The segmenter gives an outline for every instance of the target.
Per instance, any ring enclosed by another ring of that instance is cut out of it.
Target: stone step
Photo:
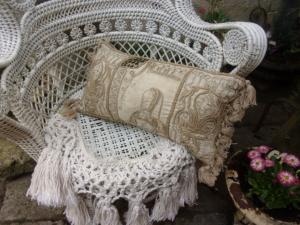
[[[2,206],[0,212],[0,224],[17,224],[21,222],[19,221],[35,224],[42,223],[38,221],[57,221],[64,220],[63,209],[53,209],[38,205],[35,201],[31,201],[30,199],[25,196],[30,183],[31,176],[28,175],[9,182],[6,185],[6,190],[5,195]],[[44,222],[40,225],[48,225],[50,222]],[[57,225],[61,225],[59,222]]]
[[[0,177],[1,179],[12,178],[19,176],[25,173],[29,173],[33,171],[35,164],[34,160],[33,160],[20,148],[14,144],[6,140],[7,139],[0,138]]]

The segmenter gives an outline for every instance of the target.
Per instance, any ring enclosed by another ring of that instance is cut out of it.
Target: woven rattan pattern
[[[1,68],[7,65],[16,56],[20,43],[21,36],[18,22],[14,13],[8,4],[3,0],[1,0],[0,3],[0,68]]]
[[[209,24],[196,17],[189,0],[162,1],[154,0],[126,0],[122,1],[110,0],[99,1],[93,0],[52,0],[31,8],[26,12],[21,22],[22,44],[13,62],[4,72],[1,79],[1,89],[6,93],[7,101],[11,102],[9,110],[13,112],[17,120],[12,129],[8,130],[5,124],[10,123],[10,119],[4,114],[1,118],[1,135],[17,143],[30,155],[36,160],[42,148],[35,143],[43,143],[43,128],[53,113],[55,113],[65,99],[84,86],[85,82],[85,71],[89,63],[88,54],[100,39],[108,38],[114,43],[116,47],[128,53],[171,62],[196,66],[204,69],[219,71],[223,64],[230,63],[235,67],[231,72],[239,75],[246,76],[261,62],[266,50],[266,39],[263,30],[255,24],[247,23],[239,23]],[[16,138],[15,132],[24,133],[25,139]],[[219,39],[219,32],[223,33],[224,38]]]
[[[119,160],[135,159],[143,156],[144,155],[148,154],[149,149],[151,149],[159,143],[159,138],[155,135],[132,126],[127,126],[120,124],[116,123],[108,122],[94,118],[80,115],[79,119],[81,126],[82,133],[84,137],[85,144],[93,153],[96,156],[106,160],[110,160],[111,158]]]
[[[164,61],[195,66],[208,70],[220,71],[223,65],[230,64],[234,67],[231,73],[246,76],[257,67],[263,58],[266,50],[266,38],[263,30],[255,24],[241,22],[217,24],[208,24],[197,17],[191,5],[191,0],[67,0],[51,0],[34,7],[34,0],[22,1],[5,1],[10,5],[0,12],[0,17],[14,15],[13,8],[25,11],[19,28],[22,34],[21,44],[12,44],[8,54],[12,56],[8,62],[12,62],[5,70],[1,78],[0,135],[16,143],[35,159],[44,160],[49,167],[49,173],[67,177],[67,170],[57,166],[62,159],[60,151],[53,153],[53,158],[49,157],[47,151],[41,156],[41,151],[45,147],[44,130],[50,118],[55,118],[55,114],[65,100],[84,87],[86,79],[85,72],[89,64],[89,56],[100,39],[107,38],[119,49],[127,53]],[[156,137],[151,135],[89,118],[81,117],[82,132],[86,132],[85,143],[99,157],[122,157],[140,162],[148,156],[145,149],[151,149]],[[154,220],[174,219],[179,206],[184,204],[183,199],[193,203],[196,190],[189,190],[187,186],[187,180],[193,181],[189,174],[196,174],[192,167],[181,169],[185,163],[181,161],[178,165],[175,175],[181,170],[181,185],[160,190],[157,206],[154,210]],[[76,224],[83,224],[90,221],[83,204],[79,201],[63,202],[67,207],[67,216]],[[148,224],[149,215],[141,201],[129,201],[129,224]],[[115,224],[119,224],[116,211],[111,205],[96,204],[94,224],[112,224],[110,220],[102,221],[101,213],[109,213]],[[62,195],[61,190],[48,189],[50,196],[42,192],[39,199],[52,205],[61,204],[73,187],[71,185]],[[8,34],[14,37],[20,33],[14,19],[0,21],[1,36]],[[92,184],[91,177],[85,175],[85,181],[76,187],[76,191],[86,190],[95,193],[100,193],[90,188],[81,185],[88,182]],[[109,138],[109,147],[114,146],[111,151],[98,152],[96,139],[100,141],[103,146]],[[136,138],[132,145],[128,144],[131,149],[130,154],[121,147],[131,136]],[[98,131],[102,127],[106,129],[107,139],[95,136],[92,131]],[[220,137],[215,145],[228,147],[230,143]],[[121,134],[128,138],[124,142],[116,137]],[[143,223],[132,222],[132,218],[144,219]],[[56,188],[57,180],[46,180]],[[53,148],[57,150],[66,149],[68,145]],[[181,196],[177,193],[193,193],[193,195]],[[74,170],[90,171],[78,166]],[[232,136],[232,129],[228,129],[228,136]],[[164,161],[167,166],[175,166],[171,163]],[[34,187],[31,194],[38,194]],[[70,160],[66,160],[64,166],[69,165]],[[183,187],[187,188],[185,192],[179,191]],[[8,116],[11,111],[15,119]],[[8,27],[10,32],[2,32]],[[44,172],[44,166],[39,170]],[[139,137],[134,137],[139,132]],[[170,170],[165,170],[171,175]],[[152,188],[147,185],[147,190]],[[78,199],[73,195],[73,200]],[[179,205],[178,196],[181,201]]]

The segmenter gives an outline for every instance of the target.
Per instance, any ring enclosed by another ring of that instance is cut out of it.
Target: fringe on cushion
[[[97,206],[95,210],[95,214],[93,220],[93,224],[96,225],[100,224],[103,225],[123,225],[121,224],[119,214],[117,208],[109,203],[105,202],[98,202]]]
[[[210,186],[214,186],[215,182],[223,167],[223,163],[227,155],[227,151],[231,144],[231,140],[234,130],[233,123],[240,121],[244,117],[245,111],[248,107],[252,105],[256,105],[256,92],[254,88],[249,81],[246,80],[246,87],[240,92],[240,96],[233,101],[228,107],[225,112],[226,114],[224,121],[222,123],[222,128],[221,132],[217,137],[215,142],[217,150],[215,156],[211,160],[207,160],[205,165],[201,167],[198,172],[198,178],[200,183],[204,183]]]
[[[126,214],[126,225],[150,225],[151,223],[150,217],[149,215],[149,211],[144,204],[140,201],[141,202],[135,201],[129,201],[129,208],[127,213]]]
[[[247,87],[246,88],[246,94],[243,107],[246,108],[247,108],[251,105],[256,105],[256,92],[255,88],[251,85],[250,81],[247,80],[246,83]]]

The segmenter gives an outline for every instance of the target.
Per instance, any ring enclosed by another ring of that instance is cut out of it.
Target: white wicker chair
[[[22,15],[22,12],[33,6],[34,6],[35,0],[18,1],[0,0],[0,68],[7,66],[16,56],[20,46],[21,35],[18,18]]]
[[[45,144],[44,129],[48,122],[61,107],[63,102],[71,96],[80,94],[85,82],[85,71],[88,65],[88,55],[100,39],[107,38],[119,49],[127,53],[170,62],[189,65],[213,71],[220,71],[226,65],[231,65],[232,69],[231,73],[241,76],[246,76],[257,67],[262,60],[266,51],[266,39],[264,31],[255,24],[242,22],[218,24],[210,24],[203,21],[195,14],[190,0],[76,0],[52,0],[36,6],[30,5],[21,22],[21,29],[22,39],[18,54],[12,54],[13,61],[2,74],[0,94],[0,136],[8,139],[16,143],[37,161]],[[153,143],[162,142],[154,135],[121,125],[116,125],[84,116],[80,116],[78,120],[81,124],[81,129],[86,145],[98,153],[98,157],[114,161],[124,157],[128,159],[133,158],[137,164],[142,158],[144,149],[149,150]],[[137,135],[140,143],[134,143],[129,147],[120,147],[121,140],[113,136],[130,138]],[[156,220],[169,219],[173,220],[178,208],[167,216],[157,216]],[[181,171],[194,160],[187,155],[185,163],[181,162]],[[109,147],[99,149],[99,139],[101,144],[106,143]],[[72,132],[72,127],[76,130],[76,126],[71,122],[67,124]],[[109,133],[103,140],[100,130]],[[130,202],[129,209],[133,212],[136,208]],[[185,203],[193,202],[191,198],[185,197]],[[75,212],[69,212],[69,217],[76,217]],[[163,162],[174,166],[177,162]],[[77,219],[74,224],[85,223]],[[153,190],[147,186],[148,194]],[[176,185],[177,179],[169,184]],[[193,170],[191,165],[186,172]],[[83,169],[79,166],[73,170]],[[117,200],[113,197],[110,201]],[[50,128],[54,125],[50,122]],[[80,193],[86,193],[83,189]]]
[[[20,31],[18,23],[13,12],[5,2],[0,1],[0,69],[10,63],[12,59],[16,56],[18,49],[20,45]]]

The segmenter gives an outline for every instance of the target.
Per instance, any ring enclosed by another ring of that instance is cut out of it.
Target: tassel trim
[[[65,215],[68,220],[71,224],[72,225],[89,225],[91,221],[90,215],[89,214],[88,209],[84,201],[80,197],[76,197],[76,195],[73,195],[73,196],[69,198],[66,204]]]
[[[98,202],[98,203],[95,210],[95,214],[93,220],[93,225],[99,225],[97,224],[106,225],[122,225],[122,223],[120,221],[120,219],[118,211],[115,206],[111,205],[110,203],[102,202]]]
[[[32,177],[31,184],[28,190],[26,195],[32,199],[36,200],[39,204],[56,207],[60,207],[64,205],[66,200],[65,198],[68,194],[68,189],[69,189],[68,185],[64,185],[64,180],[68,179],[67,176],[64,176],[64,173],[61,173],[62,168],[62,164],[61,159],[62,159],[62,155],[59,151],[51,150],[44,149],[39,158]]]
[[[149,211],[144,204],[140,201],[129,201],[129,209],[125,216],[126,218],[126,225],[149,225],[151,224],[151,220],[149,215]]]
[[[163,189],[159,192],[152,212],[151,219],[153,221],[162,221],[167,219],[173,221],[178,212],[179,208],[185,206],[185,204],[192,206],[198,198],[197,185],[197,174],[196,169],[194,165],[190,165],[183,169],[181,173],[178,184],[174,186]]]
[[[31,184],[27,192],[27,196],[29,196],[33,199],[37,200],[39,204],[56,207],[66,206],[65,215],[72,225],[121,225],[120,217],[117,209],[108,201],[99,201],[99,198],[94,200],[96,204],[94,213],[92,213],[88,206],[86,201],[73,190],[71,167],[68,155],[75,149],[77,138],[69,139],[65,139],[61,138],[56,145],[51,144],[51,140],[46,140],[48,147],[43,150],[38,160],[38,162],[33,174]],[[181,172],[178,182],[174,186],[162,188],[158,190],[159,193],[150,218],[149,211],[143,203],[141,198],[140,200],[129,201],[129,209],[126,215],[126,225],[150,225],[153,221],[170,220],[174,220],[180,206],[184,206],[185,204],[192,205],[197,197],[197,179],[194,165],[187,165]],[[58,133],[55,137],[64,137]],[[59,126],[54,120],[53,125]],[[70,129],[68,132],[74,131],[76,129]],[[64,131],[65,127],[61,129]]]

